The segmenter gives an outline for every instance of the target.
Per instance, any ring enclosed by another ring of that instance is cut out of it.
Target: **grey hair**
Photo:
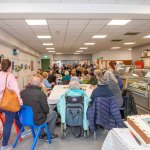
[[[33,76],[31,80],[31,85],[38,86],[42,85],[41,84],[41,78],[37,76]]]
[[[81,87],[81,85],[78,80],[72,80],[71,82],[70,80],[69,87],[70,89],[75,90],[82,88]]]
[[[96,78],[99,80],[97,81],[103,84],[105,83],[105,79],[104,81],[102,70],[95,70],[94,72],[96,76]]]
[[[65,75],[69,75],[69,71],[66,70],[65,73]]]

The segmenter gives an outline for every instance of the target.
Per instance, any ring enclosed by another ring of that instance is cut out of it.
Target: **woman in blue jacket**
[[[64,93],[59,99],[59,101],[57,105],[57,109],[59,114],[60,114],[61,118],[61,123],[67,123],[65,122],[66,118],[66,113],[65,115],[66,109],[66,103],[65,99],[66,95],[69,96],[73,97],[84,96],[84,110],[83,119],[84,117],[83,122],[83,128],[84,130],[88,130],[88,122],[87,117],[86,113],[87,115],[87,110],[90,100],[90,99],[82,89],[81,90],[81,85],[77,77],[72,77],[70,82],[69,85],[69,90]]]

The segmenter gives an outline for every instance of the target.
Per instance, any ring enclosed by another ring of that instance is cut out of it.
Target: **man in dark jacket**
[[[50,83],[54,82],[56,85],[56,78],[55,73],[57,72],[50,70],[49,73],[48,79],[49,83]]]
[[[47,98],[44,92],[41,91],[41,79],[39,77],[35,76],[33,76],[32,80],[31,85],[29,85],[26,89],[21,92],[21,97],[23,101],[23,104],[31,107],[33,111],[34,115],[34,121],[35,125],[39,125],[38,126],[44,123],[45,121],[48,125],[51,136],[51,138],[56,138],[57,136],[54,132],[55,126],[57,115],[55,111],[52,110],[54,109],[49,108],[47,101]],[[44,129],[40,137],[40,138],[44,138],[46,134],[45,135]]]

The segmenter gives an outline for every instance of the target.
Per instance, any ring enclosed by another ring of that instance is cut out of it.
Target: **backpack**
[[[84,106],[83,101],[84,97],[82,96],[78,97],[74,97],[66,96],[66,124],[71,127],[72,132],[75,137],[79,137],[80,136],[82,132],[81,129],[83,125],[83,120]],[[80,127],[80,133],[77,135],[76,136],[74,130],[73,132],[73,127]]]

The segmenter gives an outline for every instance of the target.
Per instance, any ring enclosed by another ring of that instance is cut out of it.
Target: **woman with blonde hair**
[[[54,85],[56,84],[53,82],[50,84],[48,81],[48,73],[47,72],[43,72],[42,74],[43,78],[43,82],[42,82],[45,86],[47,88],[51,88],[53,84]]]

